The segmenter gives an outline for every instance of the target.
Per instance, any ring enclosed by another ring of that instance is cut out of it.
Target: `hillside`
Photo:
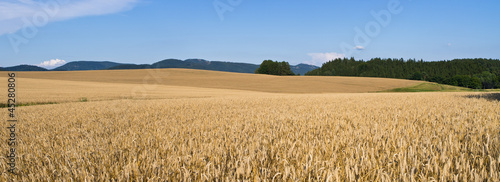
[[[218,61],[208,61],[201,59],[189,59],[184,61],[175,59],[168,59],[152,64],[151,67],[154,68],[181,68],[200,69],[204,70],[223,71],[243,73],[253,73],[258,67],[258,65],[243,63],[222,62]]]
[[[210,71],[187,69],[148,69],[144,70],[112,70],[90,71],[54,72],[23,72],[19,78],[49,79],[58,80],[96,82],[133,84],[141,84],[145,83],[162,85],[225,89],[242,90],[277,93],[352,93],[373,92],[416,85],[422,82],[408,80],[380,78],[348,77],[333,77],[311,76],[306,77],[290,76],[277,76]]]
[[[1,68],[2,71],[48,71],[47,69],[36,66],[30,65],[21,65],[17,66]]]
[[[121,64],[123,65],[119,65],[112,67],[108,68],[108,70],[119,70],[136,69],[147,69],[151,68],[151,65],[147,64],[135,65],[137,64]]]
[[[308,72],[319,68],[319,67],[313,65],[303,64],[299,64],[294,66],[292,64],[290,67],[293,73],[297,74],[304,75]]]
[[[189,59],[185,60],[173,59],[167,59],[151,64],[125,64],[106,61],[76,61],[67,63],[52,70],[53,71],[74,71],[97,70],[116,70],[139,69],[164,68],[178,68],[195,69],[204,70],[221,71],[241,73],[254,73],[259,66],[260,65],[245,63],[213,61],[209,61],[201,59]],[[17,66],[0,68],[0,71],[48,71],[47,69],[31,65],[21,65]],[[320,68],[312,65],[300,64],[295,66],[291,66],[291,70],[296,74],[304,75],[309,71]]]
[[[173,59],[167,59],[151,64],[152,65],[144,64],[140,65],[132,64],[124,64],[115,66],[107,69],[113,70],[130,69],[138,69],[161,68],[178,68],[195,69],[204,70],[221,71],[241,73],[254,73],[259,66],[260,65],[245,63],[226,62],[216,61],[209,61],[201,59],[189,59],[185,60]],[[320,68],[312,65],[300,64],[295,66],[291,66],[291,69],[295,74],[299,74],[303,75],[309,71]]]
[[[116,66],[121,65],[121,63],[118,63],[106,61],[73,61],[75,62],[70,62],[62,66],[52,69],[55,71],[66,71],[85,70],[101,70]]]

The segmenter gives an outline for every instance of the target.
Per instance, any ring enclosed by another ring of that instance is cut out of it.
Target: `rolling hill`
[[[167,59],[151,64],[127,64],[105,61],[76,61],[68,63],[51,70],[52,71],[74,71],[97,70],[116,70],[139,69],[166,68],[179,68],[194,69],[205,70],[220,71],[242,73],[254,73],[259,66],[260,65],[245,63],[215,61],[209,61],[201,59],[189,59],[185,60],[173,59]],[[31,65],[19,65],[19,66],[0,68],[0,71],[48,71],[47,69]],[[295,66],[291,66],[291,70],[296,74],[304,75],[309,71],[320,68],[312,65],[300,64]]]
[[[136,69],[147,69],[151,68],[151,65],[147,64],[135,65],[137,64],[123,64],[121,65],[115,66],[107,69],[110,70],[119,70]]]
[[[304,75],[308,72],[319,68],[319,67],[313,65],[303,64],[299,64],[294,66],[292,65],[290,66],[291,70],[296,74]]]
[[[73,61],[75,62],[70,62],[62,66],[53,69],[53,71],[68,71],[87,70],[101,70],[120,65],[123,65],[120,63],[118,63],[106,61]]]
[[[201,59],[189,59],[185,60],[173,59],[167,59],[155,63],[150,65],[145,64],[141,65],[131,64],[124,64],[115,66],[107,69],[113,70],[128,69],[138,69],[161,68],[178,68],[197,69],[204,70],[221,71],[241,73],[254,73],[259,66],[260,65],[245,63],[226,62],[218,61],[209,61]],[[300,64],[295,66],[291,66],[291,70],[296,74],[304,75],[308,72],[315,69],[320,68],[312,65]]]
[[[221,61],[209,61],[201,59],[188,59],[184,61],[175,59],[168,59],[152,64],[151,67],[154,68],[180,68],[199,69],[203,70],[224,71],[228,72],[247,73],[253,73],[259,66],[257,65],[245,63],[219,62]]]
[[[19,65],[17,66],[1,68],[2,71],[48,71],[47,69],[32,65]]]
[[[150,85],[157,85],[178,86],[203,88],[224,89],[240,90],[264,92],[277,93],[354,93],[373,92],[397,88],[413,86],[423,82],[399,79],[376,78],[356,77],[338,77],[310,76],[306,77],[292,76],[276,76],[256,74],[233,73],[227,72],[172,68],[170,69],[114,70],[84,71],[60,72],[23,72],[21,78],[75,81],[110,83],[136,84],[143,87]]]

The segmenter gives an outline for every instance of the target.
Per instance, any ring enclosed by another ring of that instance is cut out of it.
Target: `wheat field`
[[[57,101],[57,104],[28,106],[16,108],[20,121],[18,135],[18,174],[9,174],[5,162],[0,163],[1,172],[0,181],[243,181],[500,181],[500,104],[498,100],[469,96],[483,93],[450,93],[440,92],[418,93],[365,93],[383,88],[391,88],[394,80],[385,80],[386,85],[368,88],[360,93],[348,93],[351,88],[343,88],[345,93],[319,93],[315,91],[305,92],[283,91],[277,88],[295,85],[286,82],[272,91],[264,92],[265,88],[247,89],[251,83],[241,83],[239,90],[236,81],[241,78],[236,76],[230,81],[213,81],[221,84],[217,87],[207,84],[176,85],[174,77],[170,80],[162,77],[165,83],[149,86],[141,97],[131,91],[145,86],[136,78],[101,75],[102,78],[129,80],[113,83],[107,83],[89,78],[85,81],[69,74],[64,80],[40,76],[36,78],[26,76],[18,78],[20,100],[31,102]],[[311,81],[335,82],[322,77],[312,77]],[[78,97],[89,97],[89,102],[77,102]],[[1,129],[1,138],[7,138],[7,129]],[[5,154],[8,147],[6,142],[0,142]],[[6,109],[2,109],[0,115],[8,116]],[[358,80],[353,87],[364,81]]]
[[[150,69],[148,70],[117,70],[95,71],[50,72],[26,72],[18,73],[18,75],[24,78],[77,81],[105,83],[150,84],[173,86],[196,87],[222,89],[243,90],[276,93],[356,93],[373,92],[415,85],[423,82],[398,79],[376,78],[345,77],[303,76],[291,76],[283,77],[275,76],[225,72],[185,69]]]

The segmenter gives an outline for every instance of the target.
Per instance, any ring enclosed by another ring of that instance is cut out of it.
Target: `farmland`
[[[124,70],[102,71],[77,71],[69,73],[65,72],[24,72],[19,74],[25,78],[58,80],[108,83],[147,84],[156,84],[161,85],[225,89],[242,90],[277,93],[358,93],[378,91],[387,89],[411,86],[422,82],[399,79],[373,78],[347,77],[324,77],[320,76],[308,77],[279,77],[267,75],[262,75],[235,73],[212,71],[181,69],[153,69],[149,70]]]
[[[3,171],[0,182],[10,179],[44,181],[106,181],[110,180],[127,181],[261,181],[413,181],[500,181],[500,104],[497,98],[475,97],[487,93],[459,92],[373,93],[375,92],[418,85],[423,82],[394,79],[342,77],[284,77],[178,69],[157,70],[57,72],[20,72],[17,84],[19,102],[35,104],[16,108],[19,116],[18,175],[8,174],[4,161],[0,167]],[[0,132],[2,138],[7,138],[7,129]],[[2,149],[8,149],[7,142],[0,142]],[[2,72],[2,84],[6,85],[6,78]],[[7,112],[4,108],[0,114],[6,116]],[[2,94],[1,100],[8,99]]]

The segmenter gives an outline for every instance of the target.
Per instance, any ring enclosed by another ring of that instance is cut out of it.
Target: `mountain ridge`
[[[38,66],[32,65],[21,64],[21,65],[14,66],[10,67],[6,67],[0,68],[0,71],[47,71],[49,70]]]
[[[120,63],[108,61],[73,61],[52,69],[48,69],[33,65],[23,65],[1,68],[0,71],[76,71],[99,70],[116,70],[139,69],[166,68],[177,68],[196,69],[203,70],[220,71],[242,73],[254,73],[255,71],[260,65],[256,64],[234,62],[214,61],[210,61],[202,59],[188,59],[184,60],[176,59],[166,59],[150,64],[140,64]],[[309,71],[319,68],[319,67],[302,63],[301,64],[289,66],[295,74],[305,75]]]
[[[119,63],[108,61],[74,61],[65,64],[56,68],[52,69],[52,71],[74,71],[93,70],[101,70],[109,68],[115,66],[121,65],[123,63]]]

